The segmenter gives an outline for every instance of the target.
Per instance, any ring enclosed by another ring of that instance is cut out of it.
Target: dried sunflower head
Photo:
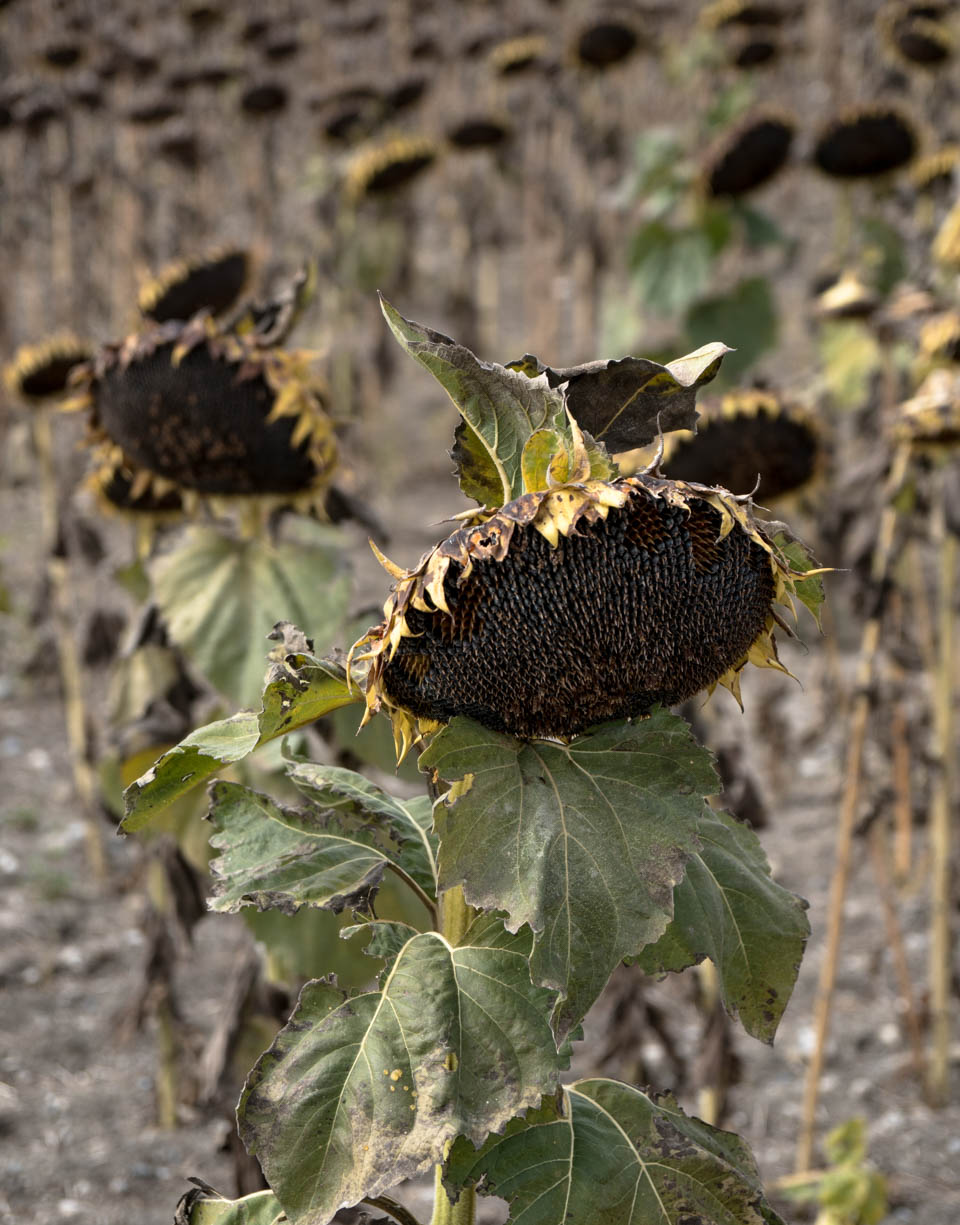
[[[224,313],[236,304],[249,283],[253,265],[252,253],[242,248],[226,248],[205,256],[172,262],[142,287],[138,297],[138,307],[142,315],[156,323],[163,323],[173,320],[187,321],[200,311],[205,310],[216,316]]]
[[[890,53],[901,62],[909,66],[930,69],[939,68],[953,57],[955,45],[950,29],[940,19],[945,15],[942,6],[907,3],[897,0],[884,8],[878,15],[877,22],[882,37]]]
[[[877,295],[870,287],[866,285],[856,270],[846,269],[841,275],[818,287],[816,298],[816,312],[819,317],[833,319],[864,319],[873,314],[879,303]]]
[[[71,372],[93,357],[93,347],[69,332],[61,332],[35,345],[22,346],[4,370],[4,381],[11,394],[25,401],[39,403],[59,397],[66,391]]]
[[[434,141],[425,137],[403,137],[363,150],[354,157],[348,166],[345,185],[348,196],[354,199],[381,194],[406,185],[432,164],[440,151]]]
[[[580,30],[575,40],[574,53],[577,62],[590,68],[605,69],[625,60],[636,50],[639,40],[635,27],[623,21],[610,17],[605,19],[594,20]]]
[[[546,36],[539,34],[529,34],[498,43],[489,53],[490,66],[495,73],[502,76],[514,75],[539,66],[542,62],[548,46]]]
[[[779,668],[773,636],[776,600],[787,600],[797,575],[755,522],[748,502],[721,490],[645,474],[608,482],[590,481],[523,496],[457,530],[407,572],[384,562],[397,581],[384,607],[385,619],[353,646],[352,657],[370,660],[366,693],[368,713],[383,709],[392,716],[399,749],[405,750],[421,731],[460,714],[519,737],[569,737],[600,721],[643,715],[658,703],[673,704],[723,683],[739,698],[739,674],[747,662]]]
[[[919,159],[912,166],[909,175],[911,185],[919,192],[934,192],[951,187],[960,159],[960,144],[947,144],[935,152]]]
[[[748,390],[727,394],[718,405],[702,408],[697,433],[677,431],[667,435],[663,466],[672,478],[746,492],[760,481],[758,497],[764,504],[809,486],[823,465],[824,451],[822,432],[812,417],[799,406],[787,404],[768,391]]]
[[[894,430],[895,437],[901,441],[908,441],[922,448],[953,448],[960,445],[960,370],[942,367],[932,371],[920,385],[913,397],[900,405]]]
[[[919,147],[919,134],[912,120],[895,107],[887,106],[854,108],[828,121],[817,138],[813,154],[813,162],[824,174],[841,179],[858,179],[879,178],[905,166],[914,159]]]
[[[776,176],[787,162],[795,130],[794,121],[780,112],[755,112],[722,135],[704,159],[703,182],[705,194],[714,198],[742,196],[760,187]]]
[[[332,423],[323,408],[324,388],[310,370],[308,353],[258,347],[256,341],[218,330],[211,319],[200,316],[187,325],[176,322],[153,326],[118,345],[105,346],[83,372],[80,394],[73,407],[88,407],[93,435],[114,459],[119,449],[129,472],[147,471],[153,477],[202,495],[275,497],[286,504],[321,505],[324,489],[337,461]]]
[[[509,122],[506,118],[490,114],[486,115],[479,114],[460,119],[447,129],[447,139],[454,148],[465,150],[488,148],[495,148],[507,141],[511,130]]]
[[[698,17],[699,24],[707,29],[718,29],[726,25],[763,26],[775,26],[780,24],[791,15],[788,5],[780,3],[764,3],[757,0],[714,0],[702,9]]]

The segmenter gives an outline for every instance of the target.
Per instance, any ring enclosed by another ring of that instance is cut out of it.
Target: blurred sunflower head
[[[251,252],[242,248],[224,248],[208,255],[174,262],[168,265],[142,287],[138,297],[140,314],[158,324],[174,320],[186,321],[204,309],[214,316],[223,314],[234,306],[247,288],[252,274],[254,260]]]
[[[631,24],[613,17],[592,20],[580,30],[575,39],[573,50],[576,61],[585,67],[602,70],[624,61],[638,48],[639,40],[636,30]]]
[[[742,120],[720,136],[704,158],[702,180],[704,193],[711,198],[732,198],[748,194],[772,180],[786,165],[796,126],[788,116],[774,111],[758,111]]]
[[[438,156],[439,147],[431,138],[414,136],[396,138],[360,151],[349,163],[345,183],[346,194],[353,200],[379,195],[405,186],[430,166]]]
[[[83,370],[73,408],[86,408],[99,460],[114,463],[120,458],[139,498],[148,487],[140,472],[151,474],[150,496],[163,496],[171,486],[210,498],[259,497],[306,508],[322,508],[325,489],[337,462],[333,425],[325,410],[325,386],[311,371],[309,353],[264,347],[236,333],[220,331],[209,317],[199,316],[188,324],[173,322],[152,326],[117,345],[105,346]]]
[[[493,73],[502,76],[515,75],[542,65],[548,46],[547,38],[541,34],[529,34],[503,41],[494,46],[489,53],[489,62]]]
[[[770,0],[714,0],[702,8],[698,17],[698,22],[704,29],[717,29],[729,25],[758,26],[778,26],[790,15],[788,5]]]
[[[754,520],[748,499],[737,499],[726,491],[645,474],[606,482],[592,480],[525,495],[491,513],[481,511],[407,571],[381,559],[396,582],[384,606],[384,619],[353,646],[351,658],[370,661],[366,681],[367,716],[381,709],[391,716],[400,755],[423,733],[459,714],[493,729],[523,738],[568,738],[601,721],[644,715],[657,704],[672,705],[721,683],[739,699],[740,673],[747,663],[780,668],[773,636],[776,602],[787,602],[800,577]]]
[[[933,153],[918,159],[910,169],[909,178],[912,186],[919,192],[936,192],[951,187],[960,161],[960,145],[948,144]]]
[[[821,472],[826,454],[822,430],[810,413],[798,405],[785,403],[769,391],[752,389],[728,393],[719,403],[701,408],[697,432],[675,431],[667,435],[662,468],[674,479],[744,492],[754,489],[759,478],[759,500],[765,504],[808,488]]]
[[[60,332],[37,344],[21,346],[4,370],[4,381],[10,393],[19,399],[36,404],[56,399],[66,392],[72,372],[93,356],[93,346],[78,339],[72,332]]]
[[[905,113],[890,105],[854,108],[830,119],[822,128],[817,138],[813,153],[814,164],[826,175],[843,180],[881,178],[905,166],[914,159],[920,144],[919,133],[914,123]]]
[[[878,296],[865,282],[855,269],[846,269],[838,277],[832,278],[825,284],[818,285],[815,301],[816,314],[822,319],[862,319],[869,318],[879,306]]]
[[[455,121],[447,130],[447,140],[455,149],[468,150],[499,147],[509,138],[511,130],[509,121],[504,117],[492,114],[475,114]]]
[[[953,57],[956,47],[950,28],[941,20],[945,13],[943,6],[913,3],[896,0],[882,9],[877,18],[878,27],[887,49],[901,64],[930,70],[942,67]]]
[[[922,449],[941,450],[960,446],[960,371],[955,367],[941,367],[934,370],[926,377],[912,398],[900,404],[894,429],[894,437],[900,441],[908,441]]]

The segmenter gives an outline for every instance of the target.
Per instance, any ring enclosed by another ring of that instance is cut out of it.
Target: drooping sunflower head
[[[505,117],[494,114],[477,114],[467,116],[457,120],[447,129],[447,139],[454,148],[461,150],[490,149],[499,147],[509,138],[511,130],[510,122]]]
[[[384,709],[392,718],[399,751],[405,751],[420,733],[459,714],[520,738],[568,738],[601,721],[644,715],[657,704],[672,705],[722,683],[739,698],[740,674],[747,662],[780,668],[774,641],[775,601],[789,601],[795,582],[802,578],[754,521],[748,502],[721,490],[645,474],[607,482],[590,481],[523,496],[457,530],[407,572],[385,563],[397,581],[384,607],[385,618],[353,646],[353,658],[371,661],[366,681],[367,713]]]
[[[151,493],[163,493],[165,483],[209,497],[264,497],[306,506],[319,503],[337,461],[333,426],[324,408],[325,388],[310,369],[310,354],[262,347],[247,338],[219,331],[211,319],[200,316],[188,325],[175,322],[154,326],[118,345],[105,346],[85,370],[77,407],[89,408],[93,437],[106,447],[112,460],[118,447],[129,474],[145,471],[160,480]]]
[[[815,307],[817,316],[824,319],[865,319],[870,317],[879,306],[879,299],[875,291],[870,288],[855,269],[845,269],[839,276],[830,278],[816,286]]]
[[[593,20],[581,28],[576,37],[573,50],[576,62],[589,68],[603,70],[626,60],[638,47],[639,37],[633,25],[619,18],[611,16]]]
[[[360,151],[349,164],[344,187],[349,198],[358,200],[366,196],[376,196],[405,186],[431,165],[437,158],[439,149],[435,141],[426,137],[401,137]]]
[[[705,157],[702,176],[704,191],[710,198],[730,198],[746,195],[773,179],[786,166],[796,126],[788,116],[775,111],[761,111],[747,117],[721,136]]]
[[[729,393],[718,404],[702,407],[697,432],[677,431],[667,435],[662,468],[673,479],[729,489],[743,494],[754,489],[759,479],[758,500],[766,504],[804,489],[815,480],[824,463],[825,448],[822,430],[809,412],[798,405],[786,403],[769,391],[746,390]]]
[[[222,315],[237,303],[250,282],[254,261],[252,253],[245,248],[225,248],[204,256],[174,262],[168,265],[142,287],[138,297],[138,307],[142,315],[156,323],[163,323],[173,320],[187,321],[203,309],[215,316]]]
[[[816,141],[813,153],[814,164],[826,175],[843,180],[881,178],[909,164],[917,154],[920,143],[917,127],[907,115],[897,108],[887,105],[854,108],[830,119],[822,128]]]
[[[910,0],[895,0],[883,8],[877,18],[878,27],[887,49],[896,60],[909,67],[931,70],[940,68],[953,58],[956,48],[954,39],[949,27],[942,19],[946,12],[944,5],[915,3]]]
[[[62,332],[36,344],[22,346],[4,370],[4,381],[11,394],[22,400],[36,404],[57,399],[65,393],[72,372],[92,357],[94,347],[68,332]]]
[[[930,372],[912,397],[900,405],[894,429],[895,438],[900,441],[909,441],[919,448],[937,450],[952,449],[960,445],[960,371],[955,367],[940,367]]]

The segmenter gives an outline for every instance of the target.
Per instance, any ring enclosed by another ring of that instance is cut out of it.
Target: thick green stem
[[[475,1225],[476,1192],[472,1186],[462,1191],[456,1203],[450,1201],[442,1184],[442,1165],[437,1165],[435,1173],[435,1194],[434,1209],[431,1225]],[[453,946],[458,943],[467,929],[473,917],[473,910],[465,902],[462,887],[457,886],[444,892],[440,901],[441,933]]]

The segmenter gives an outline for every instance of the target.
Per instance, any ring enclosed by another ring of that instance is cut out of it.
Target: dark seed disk
[[[202,344],[189,352],[176,367],[171,362],[173,343],[168,343],[125,368],[110,369],[95,386],[96,417],[101,426],[135,463],[190,489],[209,494],[240,494],[292,493],[308,487],[317,475],[304,447],[291,450],[291,437],[296,420],[284,417],[266,426],[265,422],[276,396],[261,375],[239,380],[237,365],[214,358]]]
[[[877,177],[899,168],[908,163],[917,152],[918,140],[914,128],[905,118],[894,111],[877,111],[858,114],[831,124],[818,139],[813,156],[814,163],[825,173],[834,177],[851,179]]]
[[[672,479],[722,486],[738,494],[752,491],[759,475],[761,479],[757,499],[761,503],[802,487],[814,474],[819,447],[817,439],[809,425],[784,415],[770,416],[761,411],[754,415],[712,421],[695,436],[682,442],[663,466]]]
[[[461,713],[493,729],[522,737],[572,735],[598,722],[646,713],[657,703],[673,705],[703,690],[740,661],[765,626],[774,592],[769,557],[739,528],[719,541],[720,514],[705,502],[692,499],[689,512],[637,492],[622,510],[610,509],[607,520],[583,525],[553,548],[534,527],[517,528],[504,561],[479,560],[459,587],[462,568],[454,562],[445,577],[444,594],[452,613],[409,611],[406,616],[412,636],[404,637],[382,678],[388,698],[417,715],[444,721]]]
[[[200,310],[206,308],[215,316],[232,307],[245,287],[250,261],[244,251],[234,251],[216,259],[204,261],[188,268],[184,276],[169,285],[159,297],[142,314],[158,323],[174,320],[187,321]]]
[[[708,169],[707,182],[709,194],[714,197],[736,197],[757,189],[777,174],[786,163],[794,135],[793,125],[786,120],[770,116],[761,118],[744,126],[718,152]]]

